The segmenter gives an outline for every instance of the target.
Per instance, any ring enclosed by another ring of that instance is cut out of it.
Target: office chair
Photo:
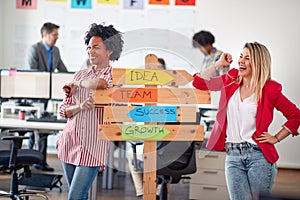
[[[181,180],[186,179],[190,179],[190,177],[185,175],[192,174],[196,172],[197,168],[196,167],[195,146],[195,142],[180,141],[180,142],[175,141],[173,142],[163,142],[157,151],[157,183],[162,185],[160,193],[160,200],[168,200],[168,193],[167,184],[177,184]]]
[[[10,188],[10,192],[1,192],[0,197],[8,197],[14,200],[29,200],[29,196],[38,196],[45,200],[49,199],[45,195],[32,192],[28,192],[23,190],[20,191],[18,187],[19,185],[19,181],[22,176],[29,177],[31,176],[31,172],[29,168],[30,165],[41,162],[44,156],[39,152],[35,150],[21,149],[23,139],[28,139],[28,137],[22,136],[7,136],[0,139],[7,141],[12,141],[11,150],[0,150],[0,170],[7,170],[12,174]],[[18,174],[18,170],[24,169],[24,173]]]
[[[196,167],[195,146],[195,142],[180,141],[180,142],[175,141],[173,142],[160,142],[157,149],[157,183],[162,185],[160,193],[160,200],[168,200],[168,193],[167,184],[177,184],[180,180],[185,179],[191,179],[187,175],[195,173],[197,168]],[[129,141],[132,147],[133,153],[133,160],[134,170],[136,171],[143,168],[143,161],[138,160],[136,156],[136,146],[144,143],[140,142]]]

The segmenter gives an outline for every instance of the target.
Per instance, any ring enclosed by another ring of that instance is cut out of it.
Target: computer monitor
[[[5,70],[1,69],[1,77],[0,97],[3,98],[29,99],[50,99],[50,72],[33,71],[29,70],[28,71],[24,70]]]
[[[51,78],[52,76],[51,83],[51,99],[54,100],[63,100],[65,94],[62,89],[64,85],[71,82],[74,74],[74,72],[54,72],[56,73],[52,73]]]

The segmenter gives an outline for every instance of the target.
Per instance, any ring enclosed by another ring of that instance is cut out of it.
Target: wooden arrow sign
[[[174,78],[167,73],[162,70],[153,70],[147,69],[149,70],[141,69],[126,69],[125,78],[125,84],[132,84],[139,85],[137,84],[152,85],[165,85],[174,79]]]
[[[196,107],[192,106],[104,106],[104,122],[196,122]]]
[[[122,125],[122,138],[126,139],[135,140],[159,140],[163,138],[171,132],[162,126],[158,125],[140,125],[132,124],[128,124],[126,125]]]
[[[149,140],[172,141],[203,141],[204,137],[204,129],[203,125],[183,125],[185,126],[177,125],[164,125],[157,128],[158,125],[154,127],[153,125],[148,125],[145,129],[145,125],[139,127],[135,124],[128,125],[128,124],[125,125],[111,124],[109,125],[99,125],[99,130],[98,139],[103,140],[122,141],[126,141],[130,135],[132,135],[131,140]],[[156,138],[156,134],[160,135],[164,135],[163,137],[157,136],[159,138]],[[145,135],[149,136],[149,132],[152,132],[150,138]],[[144,135],[143,132],[147,132]],[[169,132],[166,134],[167,130]],[[121,135],[125,134],[126,136]],[[141,135],[138,137],[136,136]]]
[[[121,88],[117,89],[112,89],[111,93],[105,96],[108,96],[112,101],[121,102],[138,102],[142,103],[149,102],[157,102],[158,100],[158,93],[156,88]],[[102,100],[104,100],[103,97]],[[101,92],[104,90],[100,91]]]
[[[135,121],[138,122],[177,122],[177,110],[176,106],[138,106],[131,110],[127,115]]]
[[[107,90],[94,90],[94,98],[95,104],[99,104],[122,103],[130,103],[134,102],[145,103],[151,103],[174,104],[210,104],[210,93],[207,91],[202,91],[197,89],[191,88],[111,88]]]
[[[117,68],[113,68],[113,82],[115,85],[124,84],[133,84],[138,85],[136,84],[151,85],[161,85],[176,86],[185,85],[192,81],[193,81],[193,76],[184,70],[164,70],[142,69],[129,69]]]

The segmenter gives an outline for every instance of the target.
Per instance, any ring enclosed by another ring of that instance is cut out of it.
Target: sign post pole
[[[156,145],[157,141],[144,141],[144,174],[143,178],[144,188],[144,200],[152,200],[156,199]],[[150,54],[146,56],[145,61],[145,68],[148,69],[156,69],[158,63],[157,58],[154,54]],[[157,104],[145,104],[145,106],[154,106]],[[152,87],[158,87],[156,86],[146,85],[145,87],[147,88]],[[147,122],[144,124],[156,124],[158,123],[151,122]]]

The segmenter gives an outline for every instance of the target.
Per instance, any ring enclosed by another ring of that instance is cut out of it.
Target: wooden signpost
[[[95,104],[109,104],[113,105],[104,107],[104,122],[121,122],[112,124],[99,125],[99,130],[98,139],[103,140],[121,141],[132,140],[144,140],[144,200],[152,200],[156,199],[156,141],[203,141],[204,137],[204,129],[202,125],[163,125],[158,125],[157,122],[196,122],[196,106],[182,106],[185,104],[210,104],[210,93],[192,88],[157,88],[157,85],[161,85],[176,86],[185,85],[192,81],[193,77],[184,70],[157,70],[157,56],[153,54],[148,54],[145,59],[146,69],[113,69],[113,81],[115,85],[129,84],[140,85],[142,84],[146,86],[142,88],[113,88],[106,90],[95,90],[94,97]],[[115,106],[115,103],[138,104],[140,106]],[[133,122],[144,122],[144,124],[137,124]],[[129,124],[121,124],[124,122],[132,122]],[[168,104],[162,106],[156,104]]]

